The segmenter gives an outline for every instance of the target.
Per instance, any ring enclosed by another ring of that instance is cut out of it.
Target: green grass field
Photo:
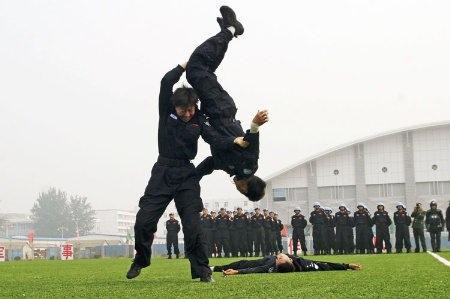
[[[6,262],[0,263],[0,298],[177,298],[342,298],[450,298],[450,267],[446,266],[427,253],[333,256],[325,256],[315,257],[319,260],[335,262],[360,263],[364,266],[362,271],[340,271],[279,274],[257,274],[222,277],[221,273],[214,273],[213,277],[217,282],[207,284],[191,279],[188,259],[174,259],[154,258],[150,267],[143,270],[140,276],[132,280],[126,280],[125,275],[131,263],[131,259],[105,259],[62,261],[51,261],[41,260]],[[238,259],[213,259],[209,260],[211,265],[225,264]],[[438,254],[450,261],[450,251]]]

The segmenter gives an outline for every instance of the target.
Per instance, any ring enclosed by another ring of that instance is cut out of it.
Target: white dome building
[[[353,213],[356,209],[357,202],[364,202],[373,214],[376,209],[377,203],[382,201],[391,216],[395,210],[395,204],[400,201],[407,205],[407,212],[411,213],[415,204],[421,202],[425,210],[429,209],[429,201],[434,198],[438,203],[438,207],[445,212],[450,200],[450,121],[405,128],[369,137],[336,147],[308,158],[265,178],[268,184],[265,197],[261,201],[260,205],[278,212],[281,219],[289,219],[293,213],[293,206],[301,206],[302,214],[309,217],[314,202],[318,201],[321,205],[331,207],[334,215],[340,203],[345,203]]]

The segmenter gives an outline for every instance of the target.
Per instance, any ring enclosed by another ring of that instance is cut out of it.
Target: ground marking
[[[450,261],[449,261],[438,255],[432,252],[428,251],[428,253],[432,255],[435,258],[444,264],[444,265],[449,266],[450,266]]]

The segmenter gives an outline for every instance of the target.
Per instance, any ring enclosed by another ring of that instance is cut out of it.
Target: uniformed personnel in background
[[[179,230],[180,231],[181,227],[179,223],[179,221],[174,218],[174,213],[169,213],[169,220],[166,221],[166,228],[167,232],[166,239],[166,243],[168,255],[168,259],[171,259],[172,251],[171,253],[172,245],[177,259],[179,258],[180,250],[179,252],[178,235]]]
[[[226,257],[230,257],[229,234],[230,219],[226,212],[226,208],[221,208],[220,210],[220,214],[216,217],[215,221],[215,225],[217,230],[217,253],[218,251],[217,257],[220,258],[222,257],[222,251],[224,252],[225,256]]]
[[[314,202],[313,205],[314,210],[310,214],[309,222],[313,225],[313,241],[314,253],[315,255],[326,254],[325,250],[326,244],[326,228],[327,218],[324,211],[321,207],[320,202]]]
[[[325,212],[327,217],[326,234],[327,246],[328,254],[331,254],[331,250],[335,251],[335,237],[336,239],[335,232],[335,227],[334,216],[332,213],[332,209],[329,207],[324,207]]]
[[[370,217],[366,211],[365,212],[364,203],[360,203],[356,206],[358,210],[354,213],[354,220],[356,228],[356,253],[362,254],[370,253],[369,244],[369,230],[371,226],[371,221]]]
[[[239,252],[241,257],[243,257],[247,256],[248,249],[247,232],[248,221],[247,217],[243,214],[243,210],[242,207],[237,207],[237,213],[234,217],[235,236],[236,250],[237,251]]]
[[[208,257],[212,257],[214,241],[213,243],[212,233],[212,230],[214,226],[214,221],[211,215],[209,214],[208,213],[208,209],[204,208],[202,212],[202,215],[200,216],[203,230],[205,235],[205,239],[207,247],[207,251]]]
[[[260,211],[259,207],[255,208],[255,215],[252,216],[252,222],[254,234],[254,245],[255,257],[259,257],[259,253],[261,252],[262,256],[264,256],[266,252],[265,238],[264,223],[264,217],[260,212]]]
[[[217,257],[218,252],[217,251],[217,228],[215,224],[215,220],[217,216],[217,214],[215,211],[211,211],[211,216],[213,220],[213,224],[214,224],[211,232],[212,234],[212,244],[213,242],[212,248],[212,252],[214,257]]]
[[[264,231],[265,237],[264,236],[266,252],[265,250],[264,254],[267,255],[273,255],[274,250],[273,246],[272,231],[272,225],[273,227],[272,219],[269,214],[269,210],[267,209],[263,209],[264,215]]]
[[[421,203],[417,203],[411,215],[413,219],[412,225],[414,238],[415,240],[415,251],[416,253],[420,252],[420,245],[422,245],[422,248],[423,252],[427,252],[427,248],[425,240],[424,229],[424,225],[425,221],[426,213],[423,209]]]
[[[450,243],[450,200],[449,202],[449,206],[447,207],[446,214],[446,219],[447,231],[449,232],[448,235],[448,240]]]
[[[336,228],[336,235],[335,244],[336,248],[333,254],[349,254],[350,250],[350,246],[348,233],[348,229],[350,225],[349,220],[349,216],[347,212],[344,204],[339,204],[339,211],[335,213],[334,221]]]
[[[396,205],[397,210],[394,214],[394,222],[396,226],[396,241],[395,243],[396,253],[402,253],[403,243],[408,253],[412,252],[411,251],[411,246],[410,239],[409,226],[411,223],[411,218],[406,211],[406,206],[402,202],[398,202]]]
[[[274,216],[276,231],[276,242],[279,253],[282,253],[283,249],[282,240],[282,231],[284,227],[281,220],[279,219],[278,218],[278,213],[276,212],[274,212]]]
[[[237,251],[236,236],[234,220],[234,212],[232,211],[227,211],[227,214],[229,218],[230,223],[229,228],[229,240],[230,252],[232,257],[237,257]]]
[[[299,240],[300,242],[301,250],[306,257],[307,253],[307,249],[304,230],[307,226],[307,222],[305,216],[301,214],[301,210],[299,206],[295,207],[294,208],[294,213],[295,213],[291,218],[291,225],[293,228],[292,240],[293,250],[294,255],[297,255],[298,245]]]
[[[248,243],[247,248],[248,252],[248,256],[251,257],[253,256],[254,248],[254,232],[252,222],[252,217],[254,214],[254,212],[249,213],[251,212],[246,211],[244,214],[246,215],[248,223],[247,228],[247,241]]]
[[[440,248],[441,246],[441,233],[444,229],[445,224],[443,214],[441,210],[437,208],[437,202],[433,199],[430,203],[430,209],[426,213],[426,219],[425,223],[426,223],[427,230],[430,234],[433,252],[441,252]]]
[[[389,226],[393,223],[387,211],[384,210],[384,203],[380,202],[377,206],[377,210],[374,214],[372,221],[376,227],[376,246],[377,254],[381,254],[383,247],[383,241],[387,254],[391,253],[392,247],[390,237]]]

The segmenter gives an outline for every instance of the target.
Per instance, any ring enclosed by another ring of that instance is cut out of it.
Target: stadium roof
[[[446,121],[436,122],[418,125],[405,127],[400,129],[397,129],[380,133],[370,136],[345,143],[308,157],[293,164],[287,167],[273,173],[264,178],[264,180],[269,181],[275,177],[294,168],[313,160],[339,150],[358,144],[379,138],[404,132],[443,126],[450,125],[450,121]]]

